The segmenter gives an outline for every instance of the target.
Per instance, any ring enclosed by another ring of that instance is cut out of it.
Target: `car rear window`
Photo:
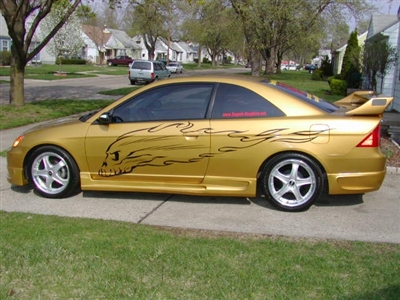
[[[335,105],[323,99],[296,88],[284,83],[275,81],[264,81],[267,85],[272,86],[276,88],[308,103],[328,113],[332,113],[338,110],[339,108]]]
[[[131,69],[147,70],[151,70],[151,63],[149,62],[134,62],[131,67]]]

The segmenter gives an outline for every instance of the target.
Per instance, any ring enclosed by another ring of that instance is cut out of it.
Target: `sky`
[[[387,0],[370,0],[370,2],[374,4],[378,7],[379,7],[379,13],[383,14],[387,14],[396,15],[400,5],[400,0],[395,0],[391,1]]]

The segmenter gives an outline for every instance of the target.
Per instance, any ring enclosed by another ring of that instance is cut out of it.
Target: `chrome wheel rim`
[[[32,179],[37,188],[41,191],[47,194],[58,194],[66,189],[70,180],[70,170],[65,160],[59,155],[53,152],[44,152],[35,158],[32,163],[31,172]]]
[[[311,167],[306,163],[301,160],[293,159],[287,159],[274,166],[268,177],[268,185],[271,195],[274,199],[276,201],[282,205],[292,207],[299,206],[309,201],[314,195],[316,188],[316,177]]]

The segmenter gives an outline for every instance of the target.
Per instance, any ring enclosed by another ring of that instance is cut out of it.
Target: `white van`
[[[138,82],[150,83],[160,79],[162,79],[170,77],[170,72],[161,61],[156,61],[140,60],[136,60],[130,65],[129,74],[129,79],[131,84],[134,85]]]

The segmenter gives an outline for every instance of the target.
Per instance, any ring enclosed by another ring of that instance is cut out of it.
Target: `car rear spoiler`
[[[342,99],[333,103],[338,106],[349,109],[345,114],[348,115],[378,115],[383,113],[388,105],[393,101],[393,97],[384,96],[375,94],[371,91],[357,91]]]

